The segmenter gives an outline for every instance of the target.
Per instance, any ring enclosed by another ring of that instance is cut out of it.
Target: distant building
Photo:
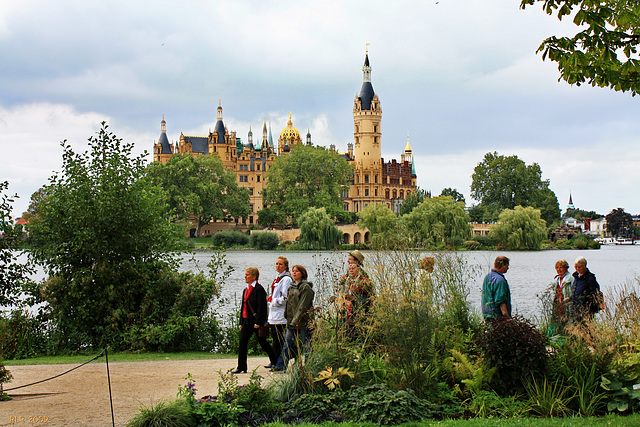
[[[412,149],[408,139],[399,162],[395,159],[385,162],[381,155],[382,134],[381,127],[382,112],[380,100],[371,83],[371,70],[367,51],[363,68],[363,84],[354,101],[353,111],[354,129],[354,140],[342,155],[353,168],[353,175],[350,189],[344,191],[344,211],[359,212],[370,204],[384,203],[391,209],[397,212],[406,197],[416,190],[416,176]],[[249,225],[257,223],[257,213],[264,207],[261,193],[265,186],[265,174],[278,155],[286,155],[303,143],[300,133],[293,125],[291,113],[287,125],[281,132],[275,148],[271,134],[271,125],[267,131],[266,118],[263,125],[262,138],[255,141],[250,127],[247,136],[247,142],[243,143],[234,131],[229,131],[223,121],[223,109],[219,100],[216,127],[205,136],[180,134],[178,143],[170,143],[167,136],[164,115],[161,124],[161,134],[153,149],[154,161],[166,163],[173,154],[217,155],[225,166],[236,174],[239,186],[248,188],[251,193],[250,202],[253,213],[247,218],[236,218],[235,223]],[[312,145],[309,129],[305,139],[305,145]],[[203,227],[203,234],[210,234],[210,228]],[[331,146],[329,150],[335,150],[335,146]]]

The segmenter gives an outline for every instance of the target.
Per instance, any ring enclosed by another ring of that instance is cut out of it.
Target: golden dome
[[[299,131],[293,126],[291,116],[291,112],[289,112],[289,119],[286,127],[282,131],[280,135],[280,139],[288,141],[301,142],[301,137]]]

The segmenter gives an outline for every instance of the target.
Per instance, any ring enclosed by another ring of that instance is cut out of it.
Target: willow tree
[[[501,212],[499,216],[499,222],[491,228],[490,233],[492,236],[496,237],[500,245],[506,249],[519,250],[539,250],[543,241],[547,236],[546,225],[545,221],[541,218],[540,210],[532,207],[527,207],[517,206],[513,209],[506,209]]]
[[[469,217],[462,202],[455,202],[449,195],[426,199],[410,212],[402,217],[401,221],[416,244],[420,244],[428,246],[435,246],[442,244],[458,245],[470,237],[471,229],[469,222]]]

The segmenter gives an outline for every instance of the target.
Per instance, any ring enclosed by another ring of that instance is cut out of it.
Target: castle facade
[[[381,129],[382,111],[380,101],[371,84],[371,70],[367,51],[363,68],[363,82],[360,93],[356,95],[353,108],[354,130],[354,141],[348,145],[346,152],[341,154],[353,168],[353,176],[350,188],[343,193],[345,211],[358,212],[370,204],[384,203],[396,213],[406,197],[416,190],[416,176],[412,150],[408,140],[399,162],[395,159],[385,162],[381,155],[382,134]],[[219,101],[215,129],[204,136],[181,134],[177,143],[170,143],[166,131],[166,121],[162,118],[160,139],[154,144],[153,155],[154,161],[166,163],[173,154],[217,155],[225,166],[236,174],[239,186],[249,188],[252,213],[248,218],[236,219],[236,223],[250,225],[257,223],[258,213],[263,207],[262,192],[266,184],[266,173],[278,155],[286,155],[298,145],[303,144],[300,133],[293,125],[290,112],[287,126],[281,131],[276,148],[265,118],[261,137],[255,141],[250,127],[245,143],[224,125],[222,105]],[[312,145],[311,136],[308,130],[304,144]],[[205,234],[211,233],[203,228]],[[330,149],[335,150],[333,144]]]

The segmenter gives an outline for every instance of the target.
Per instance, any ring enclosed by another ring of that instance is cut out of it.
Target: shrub
[[[262,250],[271,250],[277,247],[279,243],[279,238],[277,234],[273,232],[260,232],[256,233],[252,233],[249,238],[250,246],[257,249]]]
[[[547,372],[549,355],[546,349],[548,339],[544,336],[526,319],[519,316],[511,318],[502,318],[488,325],[486,331],[478,338],[478,345],[487,366],[497,368],[491,384],[496,391],[506,394],[525,391],[523,382],[530,378],[539,379],[543,378]]]
[[[154,427],[158,426],[169,427],[190,427],[195,425],[195,420],[193,415],[191,406],[184,400],[177,400],[170,402],[160,402],[155,405],[147,407],[143,406],[140,408],[139,413],[126,424],[127,427]]]
[[[241,231],[236,229],[220,231],[213,234],[212,238],[213,246],[217,248],[221,248],[237,246],[243,246],[249,244],[249,236]]]
[[[475,240],[468,240],[464,242],[464,247],[469,250],[478,250],[482,246],[481,243]]]

